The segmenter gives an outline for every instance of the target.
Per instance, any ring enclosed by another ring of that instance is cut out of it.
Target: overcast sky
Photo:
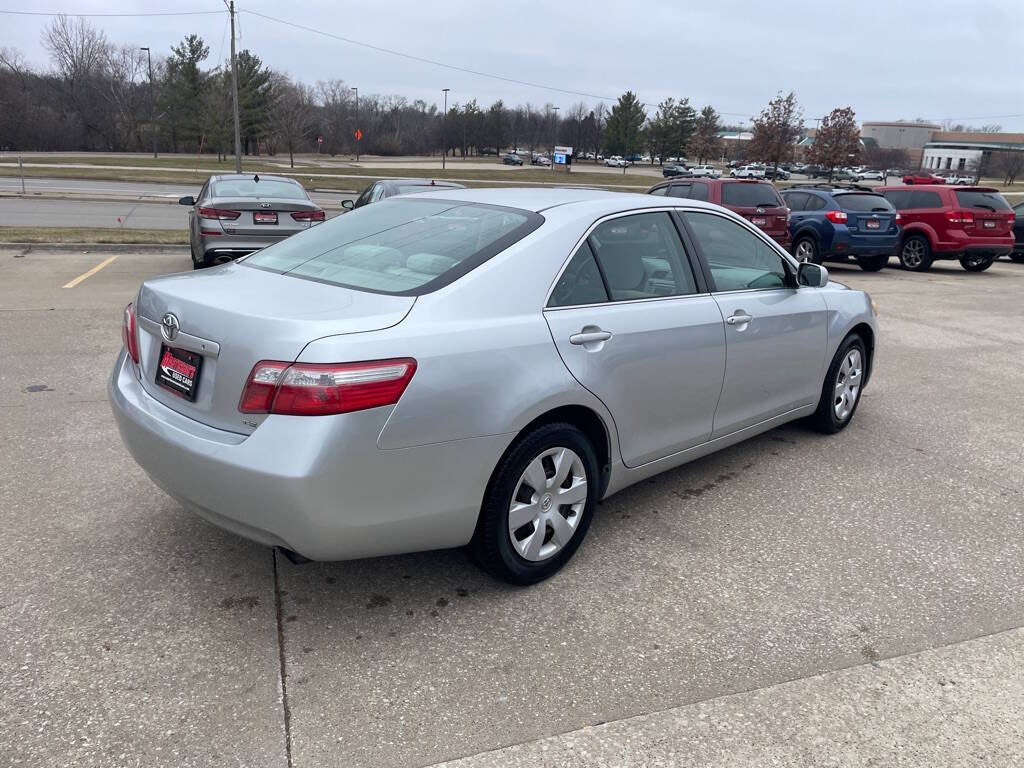
[[[794,90],[809,122],[837,106],[853,106],[859,121],[922,117],[978,124],[999,123],[1007,131],[1024,131],[1023,0],[849,0],[843,4],[804,0],[647,0],[634,4],[604,0],[517,1],[497,3],[475,0],[303,0],[296,2],[239,0],[241,47],[253,50],[266,64],[307,82],[340,77],[364,93],[395,93],[440,104],[442,87],[449,87],[452,103],[476,98],[483,107],[500,98],[509,103],[555,104],[564,109],[580,99],[594,105],[597,100],[450,70],[372,50],[280,24],[245,13],[246,8],[347,38],[462,67],[523,81],[606,97],[610,101],[629,88],[652,106],[667,96],[688,97],[695,105],[713,104],[728,123],[748,120],[778,91]],[[227,14],[150,18],[92,18],[112,41],[150,46],[163,54],[188,33],[199,33],[211,48],[211,59],[228,56]],[[0,8],[93,13],[219,10],[221,0],[40,0],[31,4],[16,0],[0,0]],[[0,45],[18,48],[35,66],[49,66],[40,39],[45,17],[0,15]]]

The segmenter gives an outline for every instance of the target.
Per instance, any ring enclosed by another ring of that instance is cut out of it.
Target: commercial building
[[[1024,133],[1002,133],[950,132],[936,131],[924,145],[923,150],[922,167],[929,170],[938,171],[952,170],[973,173],[984,173],[989,169],[992,152],[1008,151],[1024,153]]]

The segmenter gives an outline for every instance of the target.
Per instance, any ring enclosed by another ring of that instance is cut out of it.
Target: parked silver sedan
[[[189,233],[193,268],[198,269],[229,261],[251,253],[324,221],[326,213],[310,199],[301,184],[291,178],[254,174],[213,175],[203,186],[197,198],[186,196],[179,199],[180,204],[189,206]]]
[[[872,302],[865,293],[831,282],[822,266],[797,262],[749,222],[727,210],[698,201],[575,189],[437,191],[382,200],[215,270],[148,279],[125,312],[124,345],[108,386],[124,444],[156,483],[181,503],[222,528],[313,560],[345,559],[467,545],[479,564],[500,578],[522,585],[544,579],[565,564],[583,540],[598,501],[636,482],[804,416],[821,431],[835,433],[851,422],[871,371],[877,329]]]

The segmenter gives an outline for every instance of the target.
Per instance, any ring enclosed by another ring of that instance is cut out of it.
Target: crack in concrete
[[[275,607],[279,656],[279,680],[284,727],[286,760],[288,768],[292,768],[293,764],[292,755],[291,716],[287,687],[286,654],[284,636],[284,623],[282,602],[279,579],[277,549],[271,549],[272,558],[274,586]]]

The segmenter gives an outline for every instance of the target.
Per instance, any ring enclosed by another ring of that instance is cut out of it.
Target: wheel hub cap
[[[862,357],[860,351],[852,348],[847,354],[837,374],[834,389],[834,398],[833,402],[835,417],[840,421],[844,421],[849,418],[856,404],[862,384],[863,376]]]
[[[508,528],[510,541],[518,555],[527,560],[536,562],[551,558],[569,542],[577,530],[587,501],[588,483],[583,461],[575,452],[568,448],[556,447],[544,451],[530,462],[518,482],[509,507]]]

